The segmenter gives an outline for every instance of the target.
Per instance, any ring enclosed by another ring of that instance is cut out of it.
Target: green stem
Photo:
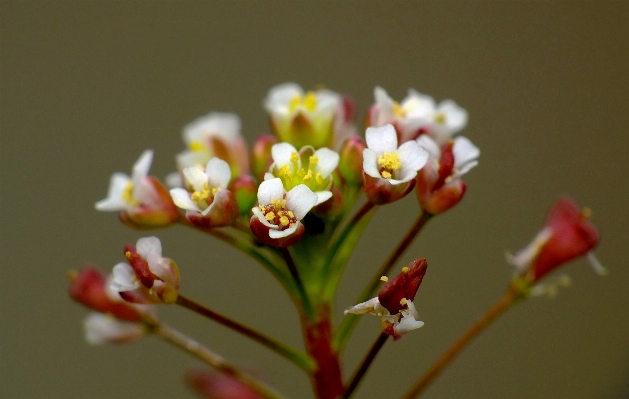
[[[334,244],[328,253],[323,268],[322,275],[326,276],[322,291],[324,300],[331,300],[348,260],[373,211],[376,209],[374,204],[370,202],[366,202],[345,226],[339,235],[331,240]]]
[[[315,366],[314,360],[306,354],[299,351],[294,348],[238,322],[231,319],[180,294],[179,295],[176,303],[190,310],[208,318],[249,338],[265,346],[296,365],[309,374],[314,370]]]
[[[183,217],[179,221],[186,226],[194,228],[222,241],[248,255],[257,261],[279,281],[289,294],[293,297],[295,292],[296,288],[287,274],[279,268],[258,248],[252,243],[235,237],[229,234],[215,228],[209,229],[201,229],[194,225]]]
[[[217,370],[238,380],[245,384],[255,391],[262,397],[268,399],[285,399],[284,396],[262,381],[244,372],[227,361],[219,355],[178,331],[162,323],[155,322],[148,325],[152,332],[168,342],[180,348],[217,369]]]
[[[346,389],[344,394],[343,399],[347,399],[351,397],[356,388],[361,381],[370,366],[378,353],[388,339],[389,335],[381,333],[376,340],[372,346],[370,350],[362,361],[359,367],[354,373],[351,380]]]
[[[402,397],[402,399],[412,399],[418,397],[441,373],[467,346],[470,342],[489,326],[496,319],[517,302],[525,297],[521,290],[514,285],[512,285],[502,298],[482,317],[466,332],[434,363],[432,367],[425,372]]]
[[[305,312],[308,317],[313,317],[313,307],[306,290],[293,259],[288,249],[289,248],[279,248],[279,251],[283,258],[290,272],[298,291],[302,301],[302,305]]]
[[[433,216],[422,211],[414,223],[401,241],[380,268],[373,276],[367,286],[363,291],[355,303],[361,303],[375,296],[377,289],[381,282],[380,278],[387,275],[391,270],[395,264],[408,248],[412,242],[417,236],[420,231],[431,218]],[[335,336],[334,345],[337,350],[342,350],[358,322],[359,318],[354,315],[347,315],[341,323]]]

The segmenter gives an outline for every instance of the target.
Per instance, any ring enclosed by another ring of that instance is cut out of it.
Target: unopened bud
[[[278,139],[274,136],[266,134],[259,137],[253,145],[251,157],[251,167],[253,176],[262,180],[264,173],[267,172],[272,162],[271,149],[274,144],[278,143]]]
[[[344,142],[340,152],[339,170],[342,176],[350,185],[359,186],[362,184],[363,167],[363,151],[366,147],[365,143],[361,137],[354,136]]]

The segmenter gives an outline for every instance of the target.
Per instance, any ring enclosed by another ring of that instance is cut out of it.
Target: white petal
[[[333,112],[337,110],[340,105],[340,96],[336,92],[329,90],[319,90],[316,92],[317,106],[314,114],[323,114]]]
[[[376,152],[367,148],[363,150],[363,169],[366,174],[372,177],[377,178],[382,178],[378,170],[378,163],[377,165],[378,156]]]
[[[183,170],[184,177],[190,184],[195,191],[199,192],[203,191],[205,183],[208,183],[208,177],[201,167],[197,166],[191,166],[193,167],[188,167]]]
[[[149,257],[156,255],[161,258],[162,254],[162,250],[161,241],[155,235],[150,237],[144,237],[139,239],[136,244],[136,249],[139,255],[148,260]]]
[[[525,270],[537,256],[548,240],[552,237],[553,231],[550,227],[545,227],[540,231],[529,245],[514,255],[507,254],[507,261],[516,267],[520,271]]]
[[[392,125],[389,124],[381,127],[370,127],[366,129],[366,141],[368,148],[378,153],[395,151],[397,148],[397,135],[395,129]]]
[[[201,212],[201,210],[196,203],[191,200],[190,194],[187,190],[180,188],[170,189],[170,193],[174,203],[178,207],[185,210],[196,211]]]
[[[100,313],[92,312],[85,318],[83,323],[86,341],[90,344],[94,345],[113,342],[121,342],[128,341],[139,338],[144,335],[145,331],[140,324],[136,323],[120,321],[111,316]]]
[[[260,205],[267,205],[271,203],[271,200],[278,199],[280,200],[284,198],[285,190],[282,183],[281,179],[277,178],[272,179],[263,181],[259,186],[257,195],[258,197],[258,201]]]
[[[289,236],[295,232],[301,223],[301,222],[298,221],[293,227],[290,227],[284,230],[278,230],[270,229],[269,232],[269,237],[273,239],[277,239]]]
[[[240,135],[241,125],[240,119],[236,113],[230,113],[212,112],[195,120],[184,127],[183,137],[185,142],[188,144],[195,142],[205,145],[208,137],[219,137],[229,143]]]
[[[411,118],[416,120],[420,120],[427,122],[429,117],[435,110],[436,105],[434,99],[430,96],[422,94],[413,89],[409,89],[407,96],[400,104],[402,108],[407,114],[407,118]]]
[[[439,160],[441,156],[441,150],[438,144],[429,136],[425,134],[421,134],[416,141],[420,146],[426,150],[431,158]]]
[[[209,184],[212,188],[226,188],[229,183],[231,179],[231,170],[228,164],[223,160],[219,158],[212,158],[208,163],[206,167],[206,173]]]
[[[463,165],[478,158],[480,154],[479,148],[474,145],[470,140],[463,136],[458,136],[454,141],[453,147],[452,149],[455,160],[455,165],[458,169],[462,165]]]
[[[284,142],[278,143],[272,146],[271,152],[273,161],[276,165],[278,169],[287,164],[291,163],[290,161],[292,154],[297,152],[296,148],[289,143]]]
[[[377,313],[385,311],[388,313],[385,308],[382,307],[379,301],[378,297],[374,297],[365,302],[360,303],[356,305],[350,307],[344,310],[344,314],[348,314],[348,313],[360,315],[368,313],[375,314],[379,314]]]
[[[324,178],[328,178],[338,165],[340,157],[338,153],[330,149],[324,147],[317,150],[314,154],[318,159],[317,166],[315,170],[320,173]]]
[[[204,166],[208,162],[211,157],[210,151],[206,149],[199,151],[184,151],[176,156],[176,161],[179,169],[183,169],[187,167],[196,166]]]
[[[333,195],[333,193],[332,192],[328,190],[329,191],[319,191],[314,193],[317,195],[317,201],[315,205],[318,205],[326,201],[332,197]]]
[[[382,110],[384,108],[387,109],[392,107],[394,102],[392,98],[390,97],[384,88],[377,86],[374,89],[374,95],[375,103],[381,107]]]
[[[138,180],[142,179],[147,176],[152,162],[153,156],[153,150],[145,150],[136,162],[133,167],[132,178],[134,186]]]
[[[122,173],[114,173],[111,178],[107,198],[97,202],[94,207],[100,211],[116,211],[125,209],[129,206],[122,198],[122,194],[130,180],[128,176]]]
[[[274,113],[279,112],[284,113],[288,113],[288,106],[291,100],[296,96],[302,96],[304,93],[303,89],[296,83],[289,82],[289,83],[280,84],[270,89],[264,101],[264,105],[267,112]]]
[[[167,187],[172,189],[173,188],[183,188],[183,180],[182,175],[178,172],[173,172],[168,174],[165,178],[165,182]]]
[[[416,172],[424,166],[428,159],[428,152],[421,147],[416,141],[410,141],[401,145],[398,152],[402,166],[401,173],[402,175],[407,174],[411,171]]]
[[[122,262],[115,265],[112,272],[112,279],[110,284],[110,288],[115,291],[120,292],[130,291],[134,290],[139,287],[139,282],[131,266],[123,262]]]
[[[441,102],[438,108],[438,112],[444,113],[445,117],[445,122],[451,133],[455,133],[459,131],[465,127],[467,123],[468,117],[467,111],[459,106],[452,100],[446,100]]]
[[[317,202],[318,198],[305,184],[300,184],[289,191],[286,196],[286,208],[292,211],[297,219],[300,220],[308,213]]]
[[[604,267],[596,257],[593,251],[591,251],[587,253],[587,258],[595,272],[600,275],[607,275],[608,273],[607,269]]]
[[[424,322],[416,320],[413,316],[409,315],[402,317],[398,324],[394,325],[394,333],[400,336],[404,334],[409,331],[422,327],[424,324]]]
[[[278,229],[279,227],[280,226],[271,223],[266,219],[264,215],[258,207],[253,207],[252,212],[258,219],[258,220],[271,229]]]

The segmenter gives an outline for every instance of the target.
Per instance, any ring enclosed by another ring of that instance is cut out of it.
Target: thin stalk
[[[347,399],[351,397],[353,393],[364,376],[378,353],[388,339],[389,335],[381,333],[376,340],[372,346],[370,350],[362,361],[359,367],[354,373],[346,389],[344,394],[343,399]]]
[[[427,222],[431,219],[432,215],[422,211],[421,212],[402,240],[392,252],[372,278],[355,303],[361,303],[375,296],[377,289],[381,282],[381,277],[389,274],[394,265],[405,252]],[[359,318],[353,315],[350,315],[345,317],[339,327],[335,336],[334,343],[335,348],[340,350],[344,347],[352,332],[358,322]]]
[[[212,236],[245,253],[257,261],[275,277],[293,297],[295,287],[291,280],[284,271],[277,267],[275,263],[271,259],[252,243],[239,238],[237,238],[216,228],[208,229],[202,229],[197,227],[183,217],[179,221],[186,226],[191,227]]]
[[[338,235],[331,240],[334,244],[327,255],[322,273],[325,278],[325,283],[322,290],[323,296],[330,300],[329,296],[333,293],[351,253],[359,238],[372,212],[375,208],[375,204],[367,201],[357,212]]]
[[[179,295],[176,303],[192,311],[210,319],[247,337],[270,349],[281,356],[292,362],[307,373],[311,373],[315,367],[314,360],[309,356],[299,351],[294,348],[264,334],[252,328],[231,319],[180,294]]]
[[[418,397],[467,346],[470,342],[489,326],[489,325],[519,300],[524,298],[523,292],[514,286],[510,286],[508,290],[502,298],[482,317],[451,346],[413,385],[402,397],[402,399],[410,399]]]
[[[279,251],[283,258],[289,270],[302,300],[302,305],[306,313],[309,317],[313,317],[313,307],[302,280],[300,276],[294,261],[288,249],[286,248],[279,248]]]
[[[159,322],[150,326],[152,332],[168,342],[180,348],[210,365],[214,367],[219,371],[228,375],[242,382],[258,393],[262,397],[268,399],[287,399],[283,395],[276,391],[268,385],[260,380],[242,371],[214,352],[169,326]]]

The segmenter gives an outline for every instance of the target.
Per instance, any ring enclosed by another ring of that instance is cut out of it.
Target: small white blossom
[[[146,331],[141,324],[133,322],[128,322],[119,320],[110,315],[99,313],[90,313],[84,320],[83,324],[85,333],[85,339],[89,344],[98,345],[106,343],[119,343],[132,341],[140,338],[146,334]]]
[[[404,300],[404,305],[407,307],[403,309],[398,314],[392,315],[385,307],[380,304],[378,297],[375,297],[367,301],[350,307],[345,310],[344,315],[349,313],[358,315],[369,314],[375,315],[380,318],[383,330],[387,331],[391,326],[393,329],[394,336],[400,337],[407,332],[422,327],[425,323],[419,320],[419,316],[413,302],[409,300]]]
[[[310,188],[318,197],[316,205],[324,202],[333,196],[330,189],[332,182],[331,175],[338,165],[339,161],[339,156],[337,152],[324,147],[317,150],[309,146],[304,147],[298,152],[294,146],[288,143],[284,142],[273,145],[271,152],[273,161],[269,173],[265,174],[265,181],[277,177],[281,179],[286,189],[289,190],[300,184],[304,184]],[[305,161],[301,158],[307,158]]]
[[[295,232],[301,224],[301,220],[312,208],[317,203],[318,197],[306,185],[302,184],[296,186],[287,193],[280,178],[274,178],[272,179],[263,181],[258,188],[258,206],[252,209],[254,216],[263,224],[269,228],[269,237],[273,239],[277,239],[289,236]]]
[[[153,150],[145,150],[134,165],[131,177],[122,173],[117,173],[113,174],[111,179],[107,198],[100,201],[95,204],[95,208],[100,211],[130,211],[137,208],[141,205],[145,205],[149,207],[160,207],[161,203],[159,198],[148,178],[148,173],[152,162],[153,154]]]
[[[463,136],[459,136],[453,140],[452,152],[454,157],[454,167],[450,178],[451,180],[462,176],[479,164],[477,160],[480,155],[480,150],[470,140]],[[417,143],[428,152],[431,160],[438,161],[441,157],[442,152],[440,146],[434,139],[427,135],[422,135],[417,139]]]
[[[393,185],[405,183],[410,181],[416,177],[417,171],[425,165],[429,154],[414,141],[409,141],[403,144],[398,149],[398,142],[396,132],[392,125],[386,125],[381,127],[371,127],[366,129],[366,138],[367,148],[363,152],[363,168],[365,173],[373,178],[384,179]]]
[[[211,158],[204,171],[200,166],[193,166],[185,168],[183,172],[186,181],[191,188],[192,193],[182,188],[175,188],[170,190],[173,201],[179,208],[200,213],[205,216],[211,211],[215,204],[217,198],[222,198],[221,192],[225,190],[231,179],[231,171],[229,165],[224,161],[218,158]]]

